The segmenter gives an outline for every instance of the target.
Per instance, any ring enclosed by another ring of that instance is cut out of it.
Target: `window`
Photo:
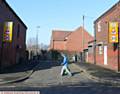
[[[101,22],[100,20],[97,24],[98,32],[101,32]]]
[[[99,53],[100,55],[103,54],[103,45],[99,45],[98,47],[99,49]]]
[[[88,53],[93,53],[93,46],[88,46]]]

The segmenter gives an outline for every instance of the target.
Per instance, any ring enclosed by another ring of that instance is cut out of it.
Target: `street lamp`
[[[38,43],[39,45],[38,40],[38,32],[40,28],[40,26],[37,26],[36,39],[36,56],[38,53]]]

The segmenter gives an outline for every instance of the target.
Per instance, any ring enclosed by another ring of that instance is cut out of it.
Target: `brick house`
[[[120,70],[120,44],[119,41],[120,43],[120,38],[119,36],[118,41],[117,43],[113,42],[114,43],[109,42],[110,37],[109,34],[109,22],[117,22],[119,23],[118,25],[120,29],[120,27],[120,2],[117,3],[102,15],[94,22],[95,32],[96,47],[94,48],[96,48],[95,53],[95,58],[94,58],[97,65],[100,65],[107,68],[118,71]]]
[[[78,28],[74,31],[68,31],[70,32],[66,31],[53,31],[52,34],[51,38],[50,49],[58,50],[62,51],[60,50],[64,51],[62,50],[69,52],[69,54],[74,55],[78,53],[80,54],[83,50],[88,48],[88,42],[91,40],[93,40],[93,38],[86,30],[81,27]],[[83,33],[84,35],[84,39],[83,41],[82,34],[82,30],[84,33]],[[82,43],[84,40],[84,47],[83,49]]]
[[[91,63],[95,64],[95,48],[94,43],[95,45],[95,40],[92,40],[88,42],[88,57],[86,61],[89,61],[87,62]]]
[[[67,50],[66,45],[67,39],[66,38],[73,32],[69,31],[55,30],[53,30],[52,33],[50,47],[50,49],[63,51]]]
[[[84,27],[80,27],[78,28],[73,32],[71,33],[73,34],[71,34],[67,37],[68,39],[66,44],[67,50],[74,53],[78,53],[83,51],[83,50],[88,48],[88,42],[91,40],[93,40],[93,37],[84,29],[82,28]],[[82,35],[84,35],[84,38],[82,38]]]
[[[25,24],[23,22],[13,10],[6,1],[7,0],[0,0],[0,31],[1,29],[0,36],[0,65],[3,67],[11,66],[12,65],[18,63],[18,61],[21,59],[19,58],[23,58],[25,57],[26,41],[26,32],[27,28]],[[12,38],[12,42],[6,42],[4,41],[3,43],[4,27],[4,23],[7,22],[13,22]]]

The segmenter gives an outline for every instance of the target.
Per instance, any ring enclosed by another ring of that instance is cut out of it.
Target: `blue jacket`
[[[68,65],[68,61],[66,56],[64,54],[62,55],[63,57],[63,62],[61,63],[63,66],[67,66]]]

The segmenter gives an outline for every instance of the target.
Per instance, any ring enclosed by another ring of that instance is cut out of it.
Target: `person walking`
[[[63,62],[60,64],[63,65],[61,71],[61,76],[65,75],[64,74],[64,73],[70,75],[68,76],[72,76],[72,75],[69,69],[68,68],[68,61],[67,56],[65,56],[62,52],[61,55],[63,58]]]

